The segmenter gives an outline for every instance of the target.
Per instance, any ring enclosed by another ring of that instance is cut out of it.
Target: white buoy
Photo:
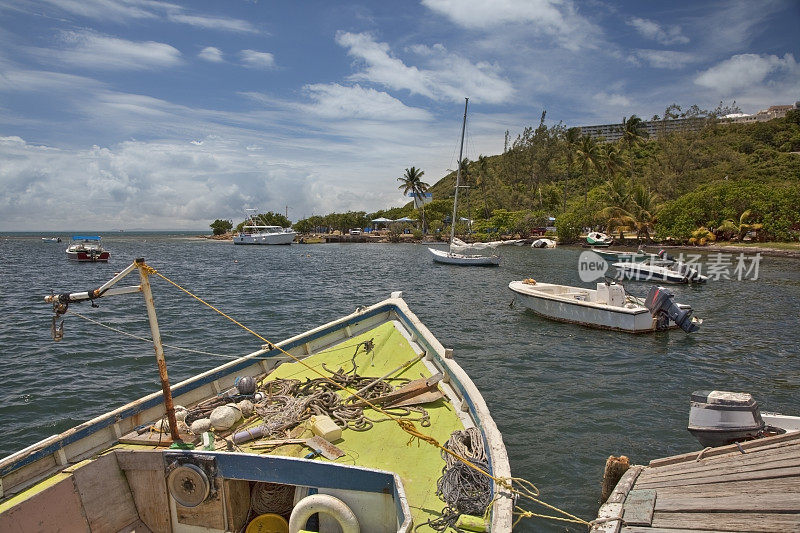
[[[216,408],[211,412],[210,417],[211,427],[217,430],[229,430],[241,417],[241,410],[233,404],[228,404]]]
[[[200,435],[207,431],[211,428],[211,422],[209,418],[203,418],[194,421],[191,425],[191,432],[196,435]]]

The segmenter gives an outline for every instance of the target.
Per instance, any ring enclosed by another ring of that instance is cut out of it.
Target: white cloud
[[[688,64],[698,61],[698,58],[692,53],[673,51],[644,49],[639,49],[634,52],[634,57],[647,62],[652,67],[666,69],[678,69],[682,68]]]
[[[627,96],[616,93],[611,93],[601,92],[594,95],[593,99],[599,103],[610,108],[630,108],[633,104],[632,100]]]
[[[209,47],[204,48],[198,55],[198,57],[207,61],[212,62],[223,62],[223,55],[221,50],[215,47]]]
[[[267,52],[260,52],[248,49],[240,51],[240,56],[242,63],[251,68],[259,68],[266,69],[273,68],[275,65],[274,55]]]
[[[667,26],[662,26],[654,21],[637,17],[631,17],[625,22],[629,25],[636,29],[643,37],[654,40],[663,45],[682,44],[687,44],[690,40],[684,35],[680,26],[675,25]]]
[[[512,85],[499,75],[500,68],[496,65],[485,62],[473,63],[458,54],[450,53],[442,44],[431,47],[416,45],[410,49],[421,56],[426,63],[424,68],[406,65],[401,59],[393,56],[388,44],[376,42],[370,34],[339,32],[336,36],[336,43],[348,49],[348,54],[362,60],[365,69],[352,75],[351,79],[381,84],[392,89],[408,90],[411,94],[418,94],[439,101],[459,101],[468,96],[479,102],[500,103],[509,101],[514,93]]]
[[[429,112],[422,109],[409,107],[387,93],[359,86],[347,87],[336,84],[311,84],[304,87],[307,94],[316,103],[304,106],[306,110],[323,118],[334,119],[379,119],[387,122],[405,120],[426,121],[432,118]]]
[[[89,31],[71,31],[62,33],[63,50],[33,50],[43,60],[57,59],[61,62],[80,67],[108,70],[142,70],[169,67],[181,63],[181,52],[168,44],[151,41],[132,41],[100,34]]]
[[[775,55],[742,54],[736,55],[700,73],[695,79],[696,84],[705,87],[714,89],[723,94],[729,94],[738,89],[746,89],[753,86],[765,83],[770,76],[777,77],[788,74],[795,84],[800,83],[800,67],[792,54],[787,53],[782,58]]]
[[[222,17],[213,17],[196,15],[192,15],[181,13],[170,13],[167,18],[171,21],[186,24],[206,29],[230,31],[234,32],[255,33],[258,31],[252,24],[247,21]]]
[[[591,43],[591,36],[597,33],[597,27],[578,13],[572,0],[530,0],[526,1],[512,0],[423,0],[422,4],[431,10],[448,18],[457,25],[468,29],[491,30],[512,25],[524,26],[528,31],[532,31],[547,37],[555,38],[558,44],[569,49],[576,50]]]

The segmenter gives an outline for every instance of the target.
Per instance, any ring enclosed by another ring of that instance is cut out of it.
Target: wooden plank
[[[162,451],[158,450],[140,450],[118,449],[113,452],[117,457],[118,464],[123,471],[134,470],[153,470],[164,471],[165,468]]]
[[[651,482],[666,481],[678,478],[688,478],[702,476],[706,476],[712,473],[722,474],[727,473],[731,473],[778,470],[786,468],[792,468],[800,466],[800,457],[795,458],[786,458],[774,461],[760,462],[746,461],[748,462],[734,461],[713,465],[700,466],[680,472],[661,472],[645,471],[640,477],[640,482],[650,483]]]
[[[638,477],[644,468],[636,465],[627,470],[622,476],[606,502],[607,503],[620,503],[624,502],[627,495],[635,483]]]
[[[654,516],[652,528],[681,528],[682,530],[700,527],[717,531],[751,531],[755,532],[800,531],[800,515],[794,514],[756,512],[752,513],[737,512],[727,513],[723,512],[703,513],[663,513],[657,512]],[[647,528],[648,533],[656,530]]]
[[[227,518],[228,530],[237,532],[242,530],[247,520],[250,508],[250,483],[245,480],[224,480],[226,514]]]
[[[139,520],[123,529],[116,533],[153,533],[143,522]]]
[[[766,508],[775,512],[800,513],[800,499],[796,493],[773,492],[754,499],[753,495],[732,493],[724,496],[720,495],[704,497],[693,494],[688,495],[674,494],[660,494],[656,502],[656,511],[673,512],[721,512],[728,511],[733,512],[737,511],[744,512],[763,512]]]
[[[623,505],[623,517],[625,525],[639,525],[650,526],[652,522],[654,510],[656,502],[656,491],[649,489],[637,489],[630,491]]]
[[[714,469],[724,465],[768,465],[771,463],[790,460],[800,461],[800,449],[792,449],[790,450],[772,450],[767,453],[752,453],[732,455],[726,456],[722,458],[716,458],[711,460],[701,459],[701,461],[655,468],[649,466],[645,471],[645,477],[652,476],[658,476],[679,475],[687,472],[691,472]]]
[[[7,533],[27,533],[33,531],[49,531],[90,532],[89,524],[84,515],[79,496],[74,483],[74,478],[71,476],[24,500],[0,515],[0,531]]]
[[[713,472],[650,482],[642,482],[638,484],[639,488],[657,488],[675,486],[681,486],[710,483],[722,483],[734,481],[788,478],[800,476],[800,467],[792,467],[767,470],[746,470],[738,472],[734,471],[728,471],[723,475],[719,473]]]
[[[756,494],[777,491],[789,493],[795,493],[800,492],[800,478],[791,477],[789,478],[772,478],[760,480],[736,481],[720,483],[714,483],[690,485],[685,485],[670,487],[658,487],[658,494],[692,494],[699,493],[711,495],[714,494],[723,494],[732,492]]]
[[[215,478],[212,482],[216,485],[217,491],[216,496],[206,500],[196,507],[184,507],[175,501],[176,512],[179,523],[189,525],[204,526],[208,528],[223,530],[225,526],[224,506],[223,501],[222,478]]]
[[[106,454],[74,470],[73,475],[90,528],[94,531],[117,531],[139,519],[136,507],[126,479],[123,473],[119,468],[115,454]]]
[[[767,449],[774,445],[780,446],[789,445],[800,445],[800,432],[795,432],[766,438],[740,443],[741,447],[747,451],[762,448]],[[655,467],[684,462],[694,462],[701,451],[697,451],[664,458],[653,459],[648,466]],[[711,457],[733,453],[741,453],[736,445],[727,445],[707,450],[702,457]]]
[[[125,474],[136,506],[141,520],[153,533],[168,533],[172,532],[169,501],[163,467],[158,470],[141,470],[137,469],[125,470]]]
[[[686,533],[688,528],[662,528],[633,526],[631,527],[627,527],[622,530],[622,533]],[[728,533],[721,530],[713,530],[689,528],[692,533]]]

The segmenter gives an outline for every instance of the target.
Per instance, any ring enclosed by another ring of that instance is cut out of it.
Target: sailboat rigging
[[[462,125],[461,138],[458,163],[457,168],[453,207],[453,213],[451,223],[451,232],[449,248],[447,252],[433,248],[429,248],[435,262],[461,265],[484,266],[494,266],[499,265],[500,258],[499,255],[470,255],[459,252],[469,248],[471,246],[455,237],[455,229],[457,218],[457,207],[461,173],[468,104],[469,98],[465,98],[465,107]]]

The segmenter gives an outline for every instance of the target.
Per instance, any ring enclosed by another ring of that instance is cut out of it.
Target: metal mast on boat
[[[143,258],[136,258],[134,262],[103,285],[97,289],[80,292],[46,296],[45,301],[53,304],[54,310],[56,314],[53,318],[53,336],[55,341],[60,340],[63,335],[63,320],[61,326],[56,325],[57,317],[67,312],[68,303],[96,299],[107,296],[142,292],[145,301],[161,383],[165,409],[171,436],[173,442],[178,443],[182,440],[178,432],[165,358],[152,294],[147,272],[152,269],[146,265]],[[141,285],[125,287],[113,289],[111,287],[135,269],[139,270]]]
[[[450,246],[452,251],[452,246],[455,235],[455,230],[457,211],[457,203],[458,193],[460,186],[460,179],[465,131],[468,102],[469,98],[465,98],[465,109],[463,118],[459,156],[457,164],[457,171],[453,210],[451,225],[451,235]]]

